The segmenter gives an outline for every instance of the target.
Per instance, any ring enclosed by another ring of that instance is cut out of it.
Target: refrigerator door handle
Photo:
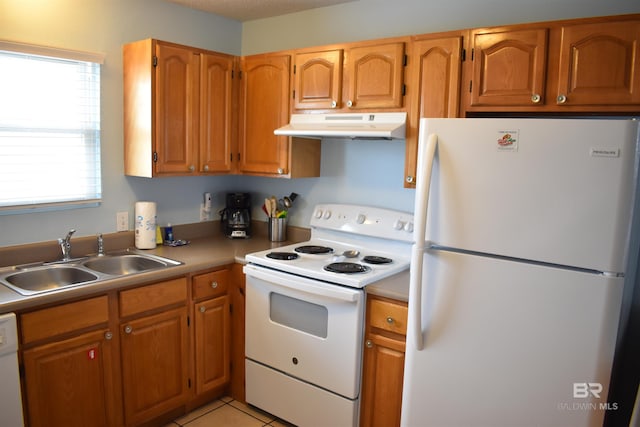
[[[423,277],[422,272],[424,257],[429,194],[433,168],[438,139],[436,134],[429,134],[426,140],[426,144],[419,144],[417,164],[424,165],[424,170],[417,170],[416,199],[416,206],[414,214],[414,234],[416,241],[412,248],[411,261],[409,302],[411,307],[410,311],[413,315],[413,328],[410,332],[414,338],[416,350],[420,351],[424,348],[422,317],[422,281]]]

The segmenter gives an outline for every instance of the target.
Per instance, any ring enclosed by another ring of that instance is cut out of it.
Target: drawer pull
[[[211,286],[212,289],[216,289],[218,286],[218,282],[216,281],[212,281],[210,286]]]
[[[373,344],[371,340],[366,340],[366,343],[365,344],[367,348],[372,348],[373,346]]]
[[[127,325],[124,329],[124,330],[126,334],[130,334],[132,331],[132,327],[129,325]]]
[[[205,306],[201,306],[199,309],[200,312],[203,313],[207,310],[206,309]]]
[[[113,337],[113,333],[109,331],[105,332],[104,336],[106,340],[111,340]]]
[[[391,325],[392,324],[394,324],[395,320],[391,317],[387,317],[386,319],[387,323]]]

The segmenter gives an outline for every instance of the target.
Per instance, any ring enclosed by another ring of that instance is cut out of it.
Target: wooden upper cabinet
[[[458,117],[460,109],[460,92],[464,36],[459,32],[435,35],[416,36],[412,41],[410,48],[407,83],[413,90],[408,94],[409,102],[408,123],[406,141],[405,178],[405,187],[415,187],[419,119],[426,117]]]
[[[206,53],[201,56],[201,71],[200,124],[199,164],[199,171],[203,173],[229,173],[232,168],[232,157],[233,140],[232,125],[234,121],[233,101],[234,95],[233,75],[235,60],[232,56],[220,54]]]
[[[156,68],[156,80],[157,84],[155,118],[156,135],[157,139],[156,150],[157,161],[155,167],[157,174],[195,172],[198,150],[200,67],[200,56],[187,48],[168,45],[158,42],[156,50],[157,63]]]
[[[343,58],[343,49],[330,50],[313,52],[297,53],[294,59],[294,72],[293,77],[294,85],[293,108],[297,110],[318,109],[335,109],[341,107]]]
[[[394,42],[393,43],[377,44],[350,47],[346,52],[343,94],[347,109],[398,109],[403,107],[404,85],[403,87],[405,56],[404,52],[405,42]]]
[[[640,20],[633,21],[608,22],[562,26],[559,51],[558,87],[555,102],[560,105],[583,105],[640,104]]]
[[[640,104],[640,34],[640,15],[633,15],[580,19],[474,30],[470,31],[473,57],[466,69],[470,78],[465,109],[469,112],[585,112],[589,113],[626,112],[636,113]]]
[[[231,171],[233,99],[233,85],[232,75],[236,57],[151,39],[126,44],[123,48],[125,174],[142,177],[223,173]]]
[[[274,130],[289,122],[289,89],[290,55],[256,55],[242,58],[242,72],[240,94],[240,113],[239,146],[240,155],[239,170],[244,173],[250,173],[280,175],[287,173],[289,141],[288,137],[274,135]]]
[[[328,46],[324,49],[316,50],[305,49],[295,53],[293,79],[294,89],[292,106],[295,111],[324,110],[346,112],[357,110],[396,110],[403,109],[405,52],[405,44],[402,40],[393,42],[357,43],[335,46]]]
[[[506,28],[500,29],[480,29],[471,31],[472,55],[472,76],[470,102],[471,106],[489,106],[493,105],[508,106],[530,106],[543,105],[544,101],[548,32],[548,28],[517,29]]]
[[[439,38],[417,39],[412,46],[412,56],[413,60],[412,81],[417,88],[417,110],[419,118],[427,117],[450,118],[458,117],[462,60],[463,37],[459,35]]]

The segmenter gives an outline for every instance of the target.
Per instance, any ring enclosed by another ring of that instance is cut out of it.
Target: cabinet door
[[[196,377],[196,393],[200,394],[225,384],[230,380],[230,306],[229,297],[227,295],[201,302],[195,304],[194,320],[196,341],[195,345]]]
[[[121,325],[121,349],[123,384],[123,396],[126,425],[136,425],[154,418],[183,404],[188,396],[188,370],[189,364],[188,355],[187,308],[183,307],[126,322]]]
[[[556,102],[560,105],[617,105],[640,104],[640,21],[620,21],[622,22],[600,23],[566,26],[561,29],[560,62],[558,74],[558,91]]]
[[[64,340],[35,347],[24,351],[23,356],[25,371],[26,402],[29,425],[35,427],[63,426],[67,427],[104,426],[119,426],[118,416],[121,412],[119,405],[115,400],[116,393],[114,383],[112,344],[110,332],[106,330],[99,330]]]
[[[315,109],[333,109],[341,107],[342,76],[343,53],[341,49],[316,52],[300,53],[295,55],[294,64],[294,109],[298,110]]]
[[[472,76],[470,105],[475,106],[542,106],[544,102],[546,71],[546,60],[548,31],[545,27],[540,29],[504,30],[475,30],[471,32],[472,52]]]
[[[368,427],[375,426],[384,427],[400,426],[400,422],[404,368],[405,348],[404,342],[396,340],[378,334],[370,334],[366,337],[363,361],[363,381],[361,415],[361,427]]]
[[[417,160],[418,126],[420,118],[427,117],[458,117],[459,107],[462,60],[462,36],[453,36],[438,38],[420,39],[413,41],[411,49],[411,63],[409,71],[409,84],[416,91],[412,95],[411,108],[409,118],[410,124],[406,140],[405,185],[415,186]]]
[[[241,113],[239,133],[240,149],[240,160],[239,168],[241,172],[265,175],[280,175],[288,173],[289,137],[274,135],[274,130],[288,123],[289,119],[289,85],[290,55],[257,55],[243,58],[241,85]]]
[[[231,344],[231,361],[233,373],[230,385],[230,396],[237,400],[245,402],[245,275],[242,270],[242,264],[234,264],[231,269],[232,279],[231,288],[229,293],[233,308],[231,316],[232,327]]]
[[[344,89],[347,107],[353,109],[398,108],[403,107],[404,51],[404,42],[350,48],[347,52]]]
[[[200,58],[199,54],[188,49],[158,42],[156,49],[157,62],[156,69],[156,108],[155,115],[156,145],[155,149],[157,158],[155,165],[155,171],[159,174],[184,174],[196,171],[199,121],[199,112]]]
[[[199,171],[205,173],[224,173],[231,171],[232,126],[232,114],[233,82],[232,77],[234,61],[233,57],[225,55],[201,54],[201,66],[200,119]]]

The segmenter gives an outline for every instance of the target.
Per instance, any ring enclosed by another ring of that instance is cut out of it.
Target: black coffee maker
[[[249,193],[227,193],[226,198],[226,207],[220,212],[221,216],[221,222],[223,233],[230,238],[249,238],[251,234],[251,202]]]

